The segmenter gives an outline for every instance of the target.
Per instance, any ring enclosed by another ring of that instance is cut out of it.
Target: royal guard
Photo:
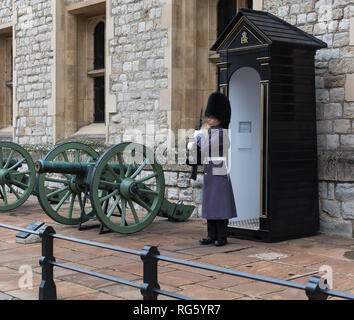
[[[207,237],[200,240],[200,244],[204,245],[211,244],[215,244],[215,246],[224,246],[227,242],[227,230],[228,220],[237,216],[235,203],[232,186],[228,170],[228,156],[230,145],[228,130],[231,117],[231,108],[229,100],[226,96],[218,92],[216,92],[210,95],[205,113],[209,127],[207,131],[199,130],[194,132],[194,142],[188,143],[188,149],[198,148],[201,154],[201,159],[203,159],[204,169],[203,197],[202,204],[202,218],[207,219]]]

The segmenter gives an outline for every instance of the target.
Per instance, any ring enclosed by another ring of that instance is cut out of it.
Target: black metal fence
[[[147,246],[141,251],[123,248],[85,240],[73,238],[57,234],[51,226],[46,226],[42,231],[35,231],[8,225],[0,224],[0,227],[8,229],[37,235],[41,237],[42,245],[42,255],[39,261],[42,268],[42,280],[39,287],[39,300],[57,300],[57,292],[53,273],[54,266],[78,272],[140,289],[142,296],[144,300],[157,300],[159,294],[177,299],[188,300],[196,300],[193,298],[181,295],[161,289],[158,282],[158,260],[216,272],[250,279],[301,290],[304,290],[309,300],[326,300],[328,296],[332,296],[347,299],[354,299],[354,295],[338,291],[328,289],[326,279],[316,276],[311,276],[307,284],[302,284],[290,281],[256,275],[237,271],[225,268],[202,264],[164,256],[161,256],[156,246]],[[143,283],[141,284],[83,269],[57,262],[54,256],[54,239],[59,239],[111,250],[133,255],[140,256],[143,264]]]

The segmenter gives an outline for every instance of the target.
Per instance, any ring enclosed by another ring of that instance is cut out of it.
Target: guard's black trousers
[[[227,239],[227,231],[228,219],[224,220],[207,220],[207,227],[208,237],[209,237],[214,240],[222,241],[226,241]]]

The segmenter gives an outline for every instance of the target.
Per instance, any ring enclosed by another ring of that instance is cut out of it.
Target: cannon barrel
[[[38,173],[53,173],[70,174],[85,175],[90,166],[94,166],[95,162],[84,163],[76,162],[78,163],[51,161],[39,160],[35,162],[35,171]],[[118,175],[120,172],[120,165],[115,163],[110,163],[109,165]],[[126,172],[128,165],[124,164],[123,167]],[[136,165],[132,165],[132,170],[136,170]]]
[[[35,171],[38,173],[52,173],[73,174],[85,174],[87,169],[89,165],[94,165],[94,162],[93,164],[87,163],[80,163],[62,162],[50,161],[40,160],[35,162]]]

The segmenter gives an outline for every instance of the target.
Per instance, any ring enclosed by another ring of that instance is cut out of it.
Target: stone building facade
[[[209,49],[217,38],[220,0],[0,0],[0,132],[10,132],[13,141],[23,145],[54,145],[79,133],[95,133],[103,138],[108,146],[133,138],[136,131],[144,133],[135,136],[138,141],[161,150],[170,150],[185,132],[180,129],[194,128],[198,123],[200,108],[205,105],[209,94],[217,89],[217,55]],[[321,231],[353,238],[354,215],[354,0],[256,0],[252,1],[234,0],[238,8],[250,6],[254,9],[268,11],[326,42],[329,47],[318,51],[316,58],[316,78],[319,178]],[[180,200],[197,205],[196,216],[201,214],[202,176],[199,172],[197,182],[189,180],[189,168],[176,160],[176,164],[165,164],[166,196],[173,201]],[[94,67],[96,56],[96,28],[99,22],[104,22],[104,66]],[[96,89],[104,91],[104,122],[96,121]],[[104,79],[99,88],[99,78]]]

